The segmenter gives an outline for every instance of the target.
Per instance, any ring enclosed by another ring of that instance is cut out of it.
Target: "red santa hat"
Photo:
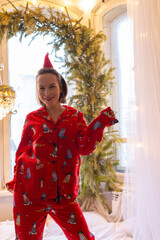
[[[44,59],[43,69],[44,68],[53,68],[53,66],[49,58],[49,54],[47,53]]]

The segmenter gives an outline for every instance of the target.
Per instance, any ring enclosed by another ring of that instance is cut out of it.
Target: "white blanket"
[[[109,222],[99,214],[95,212],[84,212],[84,215],[88,224],[90,231],[95,235],[96,239],[97,240],[132,240],[131,233],[132,220],[128,221],[118,222],[114,222],[116,223]],[[63,233],[59,226],[49,217],[47,220],[44,231],[43,240],[66,240],[66,238]],[[0,222],[0,240],[15,240],[14,225],[14,221],[10,221],[6,220],[8,221]]]

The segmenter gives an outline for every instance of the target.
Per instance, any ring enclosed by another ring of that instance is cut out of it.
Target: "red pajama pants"
[[[95,240],[94,236],[90,233],[86,222],[78,203],[76,201],[72,201],[68,199],[60,199],[59,203],[53,199],[28,200],[24,201],[24,199],[20,194],[14,193],[14,204],[13,209],[15,228],[16,236],[16,240],[43,240],[43,233],[47,215],[49,214],[62,229],[68,240]]]

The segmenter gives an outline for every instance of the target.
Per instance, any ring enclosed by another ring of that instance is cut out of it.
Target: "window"
[[[10,123],[10,145],[11,173],[11,177],[13,177],[13,172],[15,161],[15,153],[19,144],[21,136],[22,130],[24,124],[25,118],[28,113],[41,107],[37,101],[36,90],[36,76],[37,72],[43,65],[44,57],[47,52],[52,53],[52,46],[46,44],[51,41],[50,36],[45,36],[45,38],[39,36],[28,46],[31,40],[31,37],[24,38],[21,43],[18,37],[11,38],[8,42],[8,53],[9,75],[9,83],[14,89],[16,93],[16,103],[14,109],[17,110],[17,114],[11,116]],[[63,73],[65,69],[60,68],[62,64],[56,62],[55,52],[49,56],[51,60],[55,69],[57,70],[65,77]],[[68,97],[73,93],[73,88],[70,87]],[[63,57],[63,49],[61,49],[60,53]]]
[[[126,110],[128,106],[128,90],[127,92],[130,76],[130,70],[129,72],[130,66],[129,67],[130,62],[129,59],[131,58],[132,50],[130,47],[130,27],[128,23],[127,16],[126,6],[122,6],[116,8],[112,10],[104,16],[103,21],[104,32],[107,36],[108,41],[104,45],[105,54],[107,59],[111,59],[112,63],[112,66],[116,68],[114,73],[117,83],[112,96],[110,104],[117,113],[116,115],[119,120],[119,124],[114,127],[119,130],[120,136],[126,138],[127,136],[127,130],[126,126],[128,119],[128,115],[126,114]],[[117,156],[120,160],[120,164],[117,168],[118,171],[123,171],[126,166],[127,162],[127,153],[126,144],[121,144],[121,148],[116,152]]]

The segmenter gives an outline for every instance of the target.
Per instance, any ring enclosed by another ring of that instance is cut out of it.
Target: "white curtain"
[[[133,239],[140,240],[160,240],[160,0],[128,0],[128,13],[131,26],[133,30],[133,64],[131,63],[132,70],[131,68],[130,87],[130,96],[128,108],[127,110],[131,120],[128,123],[128,167],[125,182],[124,194],[126,192],[128,199],[128,205],[123,205],[124,210],[124,218],[133,218]]]

